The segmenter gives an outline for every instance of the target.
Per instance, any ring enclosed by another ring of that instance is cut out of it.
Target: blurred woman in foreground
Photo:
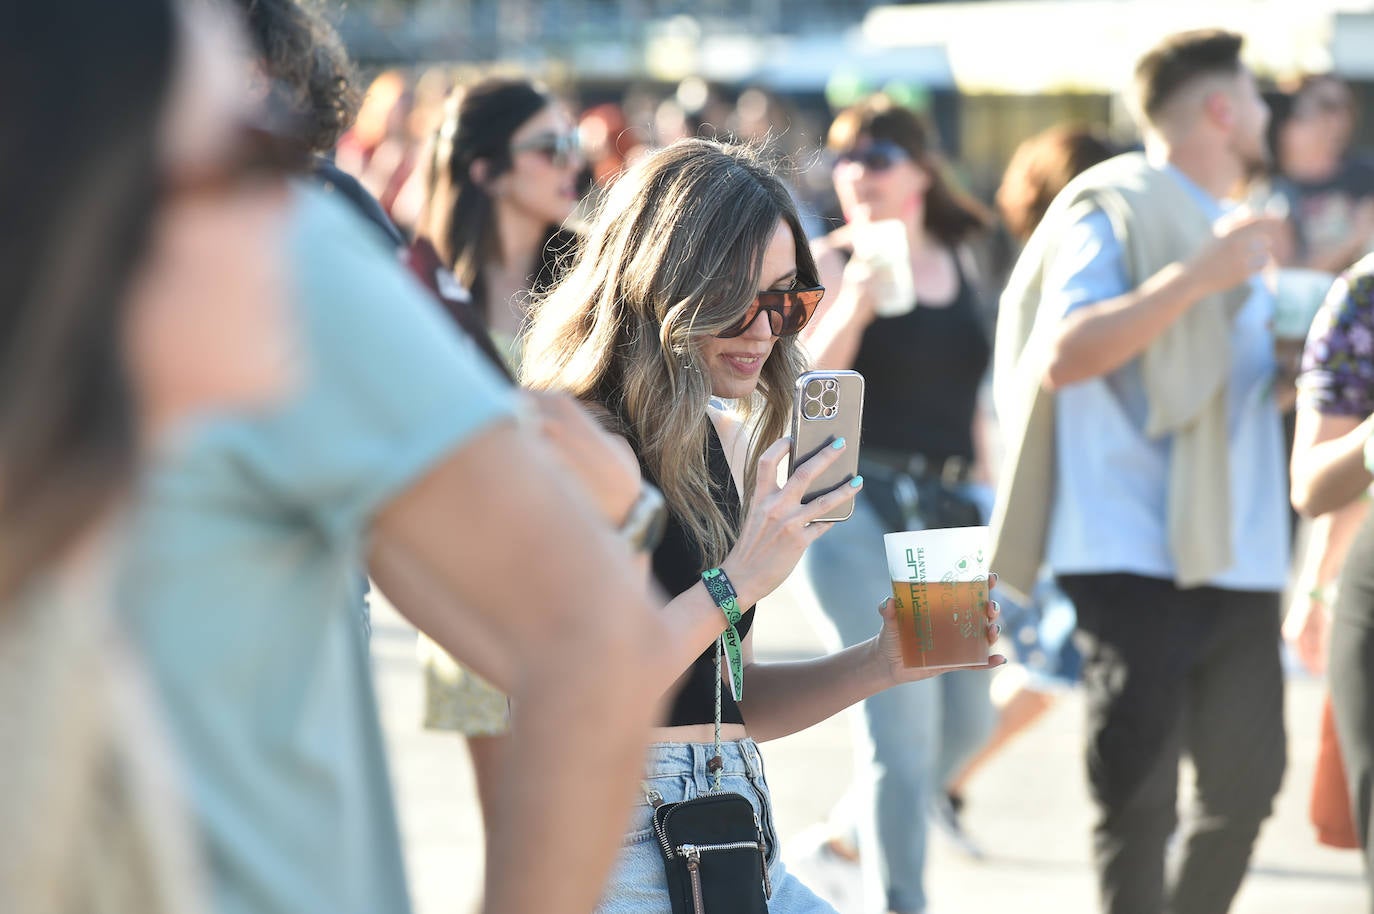
[[[8,137],[0,158],[0,193],[16,226],[0,240],[0,353],[0,735],[6,787],[0,798],[0,909],[13,914],[72,911],[183,912],[201,909],[196,862],[179,811],[176,773],[140,669],[108,612],[111,543],[145,450],[173,445],[176,423],[203,409],[261,405],[271,401],[289,380],[278,234],[286,198],[280,173],[294,144],[277,139],[257,112],[245,107],[236,30],[223,14],[203,3],[135,0],[113,5],[81,0],[16,5],[10,27],[0,33]]]

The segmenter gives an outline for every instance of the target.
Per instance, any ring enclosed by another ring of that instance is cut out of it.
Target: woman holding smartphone
[[[528,387],[569,391],[593,406],[636,452],[646,477],[661,488],[670,508],[669,530],[653,556],[654,575],[671,598],[664,612],[677,635],[665,649],[671,711],[649,755],[645,792],[599,911],[659,914],[671,910],[663,863],[651,824],[655,805],[687,800],[711,789],[714,769],[722,774],[720,788],[748,797],[763,832],[771,894],[768,911],[825,912],[833,910],[785,870],[779,856],[769,796],[756,743],[794,733],[890,686],[931,675],[903,667],[892,601],[881,601],[877,635],[840,653],[801,663],[755,663],[751,628],[754,604],[779,586],[805,550],[831,526],[815,519],[843,511],[862,485],[862,479],[804,505],[800,495],[842,453],[842,441],[799,466],[784,485],[777,484],[796,377],[804,367],[796,335],[810,318],[824,291],[788,191],[751,150],[689,138],[650,155],[619,180],[605,198],[582,251],[564,281],[536,306],[521,373]],[[717,692],[716,642],[727,629],[730,601],[742,612],[732,629],[741,637],[740,674],[719,698],[721,751],[713,764]],[[718,603],[723,578],[734,597]],[[886,584],[864,598],[883,597]]]

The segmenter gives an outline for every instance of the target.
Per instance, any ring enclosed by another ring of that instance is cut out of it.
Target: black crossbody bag
[[[663,861],[673,914],[767,914],[771,887],[767,870],[766,846],[760,822],[749,799],[737,793],[720,790],[723,765],[720,738],[721,716],[721,643],[717,640],[715,688],[715,754],[710,765],[715,783],[712,790],[693,799],[656,806],[653,816],[653,824]]]

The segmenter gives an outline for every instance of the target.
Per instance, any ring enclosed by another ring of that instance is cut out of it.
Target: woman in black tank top
[[[990,362],[991,346],[962,244],[987,224],[981,207],[959,194],[944,180],[926,124],[913,113],[879,97],[840,113],[830,131],[829,146],[837,155],[833,181],[848,224],[817,244],[818,259],[837,294],[803,334],[817,368],[858,370],[866,379],[860,471],[870,480],[850,520],[807,553],[801,565],[835,649],[867,639],[869,620],[860,608],[867,594],[879,591],[888,579],[881,535],[912,526],[897,498],[898,472],[908,477],[918,495],[921,526],[963,526],[982,522],[966,484],[972,468],[983,461],[974,433],[979,387]],[[986,675],[963,673],[897,689],[866,703],[865,719],[874,753],[873,827],[857,829],[877,839],[860,852],[879,858],[886,882],[882,899],[866,899],[868,908],[914,913],[927,909],[923,880],[927,809],[950,778],[984,742],[994,722]],[[899,285],[858,257],[845,261],[871,225],[902,227],[916,296],[891,301]],[[835,835],[829,849],[854,843],[853,835]]]
[[[672,598],[664,611],[675,641],[664,646],[664,666],[674,678],[670,716],[645,771],[645,795],[599,911],[668,914],[670,907],[663,867],[650,826],[653,805],[690,798],[713,788],[709,761],[723,773],[721,788],[750,798],[767,842],[772,910],[816,914],[833,910],[787,873],[780,862],[767,787],[755,741],[795,733],[886,687],[926,674],[903,668],[890,599],[864,645],[804,664],[754,663],[752,643],[753,604],[781,584],[804,550],[831,525],[810,522],[854,498],[858,485],[800,504],[807,481],[834,461],[841,450],[831,449],[807,462],[780,488],[776,481],[784,455],[793,381],[804,366],[795,338],[821,297],[816,268],[790,196],[752,151],[689,138],[655,153],[622,177],[603,202],[583,250],[565,280],[537,305],[521,375],[530,388],[565,390],[596,404],[637,453],[646,476],[661,488],[671,510],[670,530],[653,556],[654,575]],[[717,685],[715,642],[727,628],[727,615],[702,580],[705,575],[719,591],[722,574],[736,591],[742,684],[733,675],[721,696],[722,746],[716,761],[712,736]]]

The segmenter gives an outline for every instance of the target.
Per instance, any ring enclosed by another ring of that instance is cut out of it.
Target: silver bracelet
[[[640,492],[619,530],[620,535],[625,538],[636,551],[651,552],[659,545],[666,529],[668,516],[666,503],[660,491],[654,486],[646,481],[642,485]]]

